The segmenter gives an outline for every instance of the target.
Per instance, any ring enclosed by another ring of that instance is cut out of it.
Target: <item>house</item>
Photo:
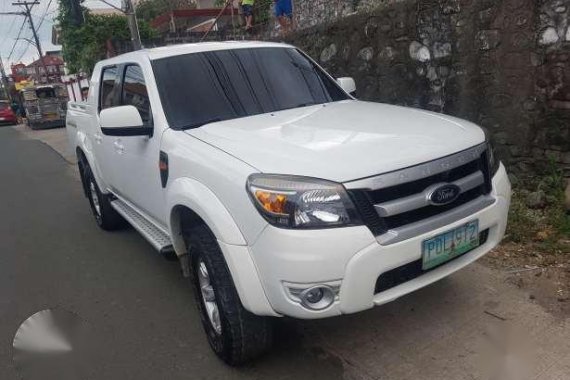
[[[40,59],[33,62],[25,67],[25,75],[29,78],[34,79],[38,83],[61,83],[62,81],[61,76],[65,74],[64,66],[64,62],[60,55],[53,52],[50,52]]]
[[[11,76],[14,83],[18,83],[26,80],[28,77],[25,64],[20,62],[21,63],[13,64],[11,66]]]

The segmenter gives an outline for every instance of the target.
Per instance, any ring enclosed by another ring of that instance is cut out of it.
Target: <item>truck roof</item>
[[[276,47],[279,48],[292,48],[292,46],[284,43],[253,41],[226,41],[222,42],[207,42],[173,45],[148,49],[144,49],[137,51],[123,54],[100,62],[103,64],[119,63],[134,57],[139,58],[143,56],[150,60],[154,60],[173,56],[200,52],[222,50],[250,48]]]

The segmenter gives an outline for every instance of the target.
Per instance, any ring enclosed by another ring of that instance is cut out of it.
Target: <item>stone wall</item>
[[[352,14],[358,11],[366,12],[374,9],[381,5],[390,5],[407,0],[293,0],[295,20],[297,27],[304,28],[320,24],[333,22],[348,15]]]
[[[423,108],[462,117],[486,127],[492,134],[501,158],[509,164],[514,172],[541,171],[551,160],[561,165],[570,177],[570,0],[359,0],[300,0],[295,3],[296,18],[300,29],[290,40],[319,60],[334,76],[352,76],[357,80],[359,98]]]
[[[298,0],[294,2],[295,24],[300,28],[305,28],[324,23],[335,21],[354,12],[356,8],[351,0]],[[320,15],[317,17],[313,16],[315,15]]]

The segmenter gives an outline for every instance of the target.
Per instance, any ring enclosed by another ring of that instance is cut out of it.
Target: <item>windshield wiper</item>
[[[222,119],[218,117],[214,118],[199,122],[184,126],[179,128],[180,130],[184,130],[196,128],[200,127],[204,125],[210,124],[210,123],[222,121]]]

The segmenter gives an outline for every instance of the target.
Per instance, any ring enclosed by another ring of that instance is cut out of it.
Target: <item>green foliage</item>
[[[270,21],[271,18],[273,17],[270,12],[273,1],[271,0],[257,0],[254,5],[256,9],[255,15],[256,17],[255,24],[264,24]]]
[[[130,34],[126,18],[121,15],[93,15],[85,8],[83,8],[84,18],[84,23],[78,27],[73,24],[68,0],[60,0],[60,5],[58,19],[59,24],[61,27],[61,35],[63,55],[70,73],[84,72],[89,74],[97,61],[106,58],[106,49],[107,41],[130,41]],[[143,41],[153,38],[155,33],[150,27],[147,22],[141,20],[139,23],[139,30]]]
[[[553,162],[546,168],[544,176],[538,177],[530,177],[520,181],[519,185],[514,189],[509,216],[509,222],[507,230],[507,238],[517,243],[537,242],[545,252],[556,252],[570,249],[568,242],[570,235],[570,216],[566,213],[564,195],[565,181],[562,170]],[[545,207],[541,209],[531,209],[526,205],[530,194],[536,192],[545,192]]]
[[[564,188],[565,182],[563,172],[561,168],[560,169],[554,159],[550,159],[545,169],[545,174],[537,183],[537,188],[544,191],[548,194],[557,198],[562,198],[564,194]]]
[[[523,243],[532,239],[532,237],[536,235],[538,227],[537,221],[543,219],[541,213],[535,210],[529,209],[526,204],[526,198],[527,192],[516,189],[515,188],[513,191],[509,213],[507,232],[507,238],[511,241],[518,243]]]

